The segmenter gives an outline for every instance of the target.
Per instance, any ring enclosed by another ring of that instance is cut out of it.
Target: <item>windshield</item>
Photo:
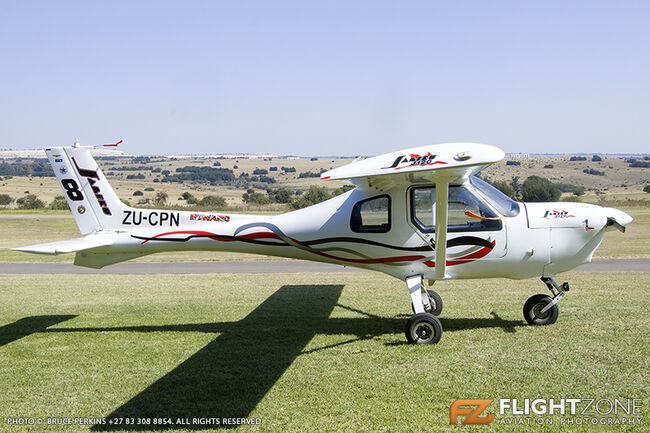
[[[519,214],[520,210],[519,204],[493,186],[475,176],[470,176],[470,184],[476,188],[481,194],[483,194],[502,216],[511,217],[517,216]]]

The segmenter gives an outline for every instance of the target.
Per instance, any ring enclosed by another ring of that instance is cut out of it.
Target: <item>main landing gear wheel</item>
[[[434,316],[438,316],[441,314],[443,307],[443,302],[441,296],[436,292],[432,290],[427,290],[428,299],[431,306],[431,308],[424,307],[426,312],[433,314]],[[415,312],[413,305],[412,306],[412,311]]]
[[[550,297],[542,294],[537,294],[530,297],[525,303],[523,309],[523,314],[527,323],[531,325],[549,325],[555,323],[559,314],[559,310],[557,304],[552,305],[550,308],[543,312],[541,311],[554,300]]]
[[[438,343],[442,335],[442,326],[440,322],[432,313],[415,313],[407,322],[405,332],[408,342],[412,344],[434,344]]]

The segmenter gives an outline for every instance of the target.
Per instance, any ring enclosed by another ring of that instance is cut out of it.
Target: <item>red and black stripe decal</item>
[[[361,264],[396,264],[424,260],[424,264],[430,267],[435,267],[435,261],[427,260],[431,256],[419,255],[405,255],[375,258],[364,256],[357,252],[347,250],[364,258],[354,258],[342,257],[312,247],[329,243],[347,243],[371,245],[402,251],[417,252],[429,252],[435,249],[434,244],[414,247],[394,246],[371,240],[347,237],[337,237],[318,239],[306,241],[299,241],[284,234],[277,226],[267,223],[248,224],[237,229],[234,235],[226,235],[197,230],[175,231],[161,233],[151,237],[132,235],[136,239],[142,240],[142,244],[153,241],[178,242],[187,242],[193,239],[209,239],[221,242],[242,242],[251,244],[267,246],[296,247],[317,255],[342,262]],[[472,236],[462,236],[447,241],[447,247],[470,245],[483,247],[477,251],[462,257],[447,261],[447,266],[469,263],[485,256],[494,248],[495,242]],[[272,231],[257,232],[240,235],[236,233],[259,225]],[[183,237],[169,236],[171,235],[187,235]]]

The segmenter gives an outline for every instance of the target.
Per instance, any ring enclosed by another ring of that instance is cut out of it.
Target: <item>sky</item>
[[[427,144],[467,141],[493,144],[509,152],[546,153],[650,153],[650,1],[360,1],[120,1],[0,1],[0,148],[30,149],[69,144],[77,137],[83,144],[102,144],[124,140],[120,150],[135,154],[230,153],[270,153],[282,155],[374,155]]]

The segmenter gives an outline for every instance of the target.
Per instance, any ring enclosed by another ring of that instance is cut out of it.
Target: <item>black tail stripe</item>
[[[394,246],[370,240],[357,238],[345,237],[337,237],[333,238],[327,238],[315,240],[297,242],[302,245],[307,246],[317,245],[326,243],[335,242],[343,242],[358,243],[377,246],[399,250],[408,251],[430,251],[431,247],[426,245],[417,247]]]
[[[134,235],[130,235],[136,239],[146,241],[156,241],[179,242],[186,242],[194,238],[214,238],[216,237],[253,244],[261,245],[274,246],[288,246],[290,245],[282,241],[282,243],[278,242],[271,242],[253,239],[242,238],[234,236],[222,235],[189,235],[183,238],[160,238],[146,237]]]
[[[236,236],[213,234],[215,235],[196,235],[192,234],[182,238],[173,237],[157,238],[147,237],[132,235],[133,238],[146,241],[186,242],[194,238],[212,238],[216,237],[258,245],[281,246],[288,246],[287,242],[271,242],[264,240],[250,239]],[[416,247],[393,246],[374,241],[363,239],[343,237],[337,238],[326,238],[316,240],[297,242],[304,246],[310,246],[335,242],[344,242],[365,244],[405,251],[412,251],[417,252],[430,251],[433,247],[428,245]],[[493,247],[492,243],[484,239],[471,236],[464,236],[447,240],[447,248],[458,246],[471,245],[481,246],[489,248]]]

